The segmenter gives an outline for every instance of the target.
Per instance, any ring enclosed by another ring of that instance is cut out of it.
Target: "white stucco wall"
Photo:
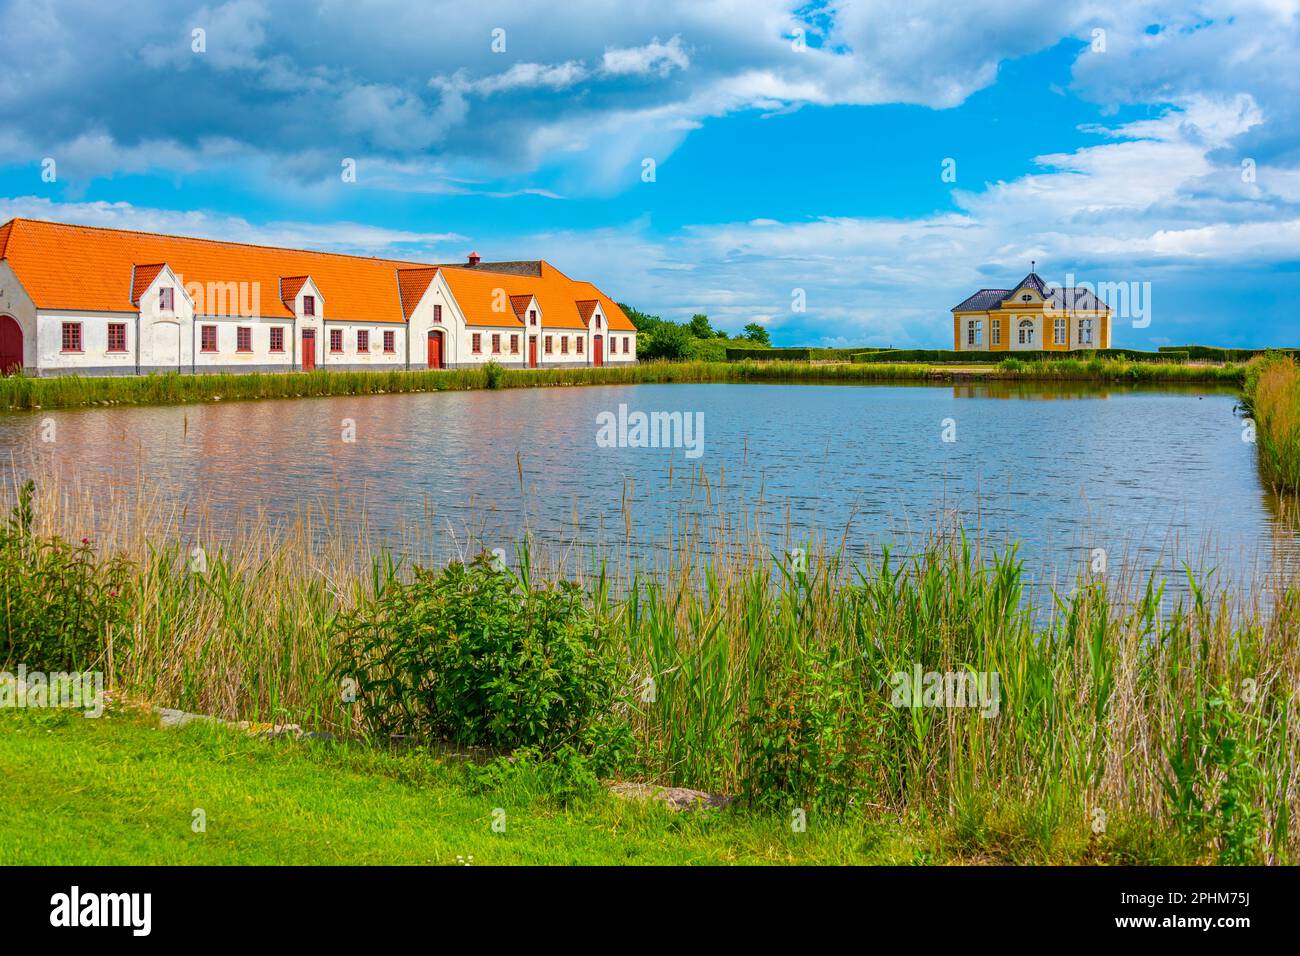
[[[30,297],[17,279],[8,261],[0,260],[0,314],[11,316],[17,321],[23,336],[23,364],[25,369],[32,370],[37,369],[38,355],[38,338],[37,311]]]

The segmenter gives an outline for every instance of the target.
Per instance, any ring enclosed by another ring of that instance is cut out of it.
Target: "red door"
[[[594,337],[593,362],[595,366],[603,366],[603,338],[598,335]]]
[[[537,368],[537,337],[529,337],[529,368]]]
[[[429,369],[439,369],[443,368],[442,340],[442,334],[440,331],[432,330],[428,333],[427,348],[427,364]]]
[[[304,329],[302,333],[302,361],[301,366],[303,371],[315,370],[316,365],[315,338],[315,331],[312,329]]]
[[[6,375],[22,369],[23,365],[23,338],[21,329],[15,319],[3,314],[0,318],[0,375]]]

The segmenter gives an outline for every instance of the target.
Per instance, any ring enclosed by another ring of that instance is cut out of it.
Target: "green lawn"
[[[425,753],[398,753],[320,742],[267,742],[210,726],[161,731],[148,717],[116,711],[96,720],[61,711],[0,711],[0,864],[451,864],[472,857],[474,864],[916,863],[932,861],[936,851],[919,828],[894,825],[822,825],[810,817],[806,832],[794,833],[786,820],[731,811],[675,814],[665,808],[603,795],[568,808],[521,785],[512,792],[473,794],[456,764]],[[505,809],[505,833],[492,832],[493,810]],[[193,810],[206,813],[206,833],[192,832]]]

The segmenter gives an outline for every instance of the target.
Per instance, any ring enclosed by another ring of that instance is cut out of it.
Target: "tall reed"
[[[1200,841],[1216,860],[1294,861],[1300,848],[1297,695],[1300,679],[1300,580],[1288,569],[1252,592],[1210,587],[1189,571],[1186,599],[1165,600],[1163,580],[1077,574],[1061,592],[1033,592],[1014,548],[994,550],[942,523],[903,559],[887,550],[855,563],[837,546],[815,541],[774,554],[766,536],[723,524],[705,562],[698,524],[682,526],[664,563],[653,570],[610,554],[573,566],[568,555],[524,542],[520,554],[534,580],[577,579],[624,653],[631,680],[631,711],[646,775],[658,781],[737,792],[753,786],[755,716],[790,706],[779,746],[799,760],[805,746],[822,755],[809,731],[851,715],[853,735],[835,737],[866,757],[854,767],[853,804],[880,813],[932,812],[962,820],[964,832],[981,833],[1007,808],[1032,806],[1047,840],[1062,829],[1085,834],[1097,819],[1137,818]],[[333,623],[341,612],[366,605],[390,577],[409,572],[401,559],[366,540],[316,527],[310,514],[280,527],[251,520],[220,548],[195,554],[198,537],[181,532],[176,510],[138,497],[125,515],[95,493],[47,475],[32,507],[37,532],[77,539],[97,527],[97,546],[134,564],[129,633],[114,635],[111,682],[120,693],[233,718],[291,721],[348,733],[353,711],[328,675],[337,658]],[[925,672],[996,674],[1000,685],[995,716],[973,707],[895,705],[890,683],[918,667]],[[828,698],[790,697],[787,689],[816,675]]]
[[[1271,354],[1251,362],[1247,375],[1244,390],[1243,408],[1253,417],[1261,471],[1264,479],[1281,491],[1300,492],[1300,367],[1289,355]]]

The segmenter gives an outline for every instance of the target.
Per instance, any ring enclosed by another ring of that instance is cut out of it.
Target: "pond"
[[[1246,442],[1231,390],[988,382],[974,385],[851,385],[683,384],[529,389],[25,412],[0,414],[0,445],[8,477],[53,462],[132,495],[138,487],[204,507],[228,526],[255,510],[279,517],[313,506],[365,514],[367,535],[397,541],[415,525],[444,557],[482,547],[511,549],[525,530],[552,544],[594,545],[651,558],[691,522],[735,522],[770,535],[781,547],[814,536],[858,551],[934,530],[946,515],[995,543],[1016,541],[1032,572],[1075,567],[1098,547],[1139,571],[1189,554],[1234,576],[1251,575],[1297,553],[1297,533],[1259,479],[1254,446]],[[637,412],[680,412],[684,448],[638,447]]]

